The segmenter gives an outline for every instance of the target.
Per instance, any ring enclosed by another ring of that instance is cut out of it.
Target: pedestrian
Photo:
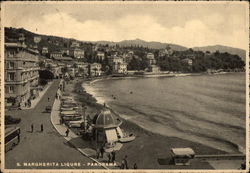
[[[124,169],[128,169],[127,154],[126,156],[125,154],[124,160],[123,158],[124,164]]]
[[[100,148],[97,148],[96,151],[96,158],[99,159],[100,155]]]
[[[112,159],[111,160],[113,164],[115,161],[116,154],[115,151],[112,151],[111,153]]]
[[[43,124],[41,124],[41,132],[43,132]]]
[[[49,103],[50,99],[48,96],[48,101]]]
[[[137,169],[137,165],[138,164],[134,163],[134,169]]]
[[[58,99],[58,95],[57,92],[55,98]]]
[[[33,133],[33,132],[34,127],[32,123],[31,125],[31,133]]]
[[[125,163],[123,159],[120,166],[120,169],[125,169]]]
[[[101,158],[103,158],[104,152],[104,147],[102,146],[100,150],[101,154]]]
[[[66,137],[67,137],[69,133],[69,129],[67,128],[66,132],[64,133],[66,133]]]
[[[111,163],[112,161],[112,154],[110,153],[108,153],[108,163]]]

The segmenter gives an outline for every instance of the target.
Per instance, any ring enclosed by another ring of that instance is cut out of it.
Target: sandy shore
[[[195,161],[189,166],[179,166],[177,167],[169,164],[171,156],[170,152],[171,148],[178,147],[190,147],[194,150],[196,154],[225,154],[225,152],[200,144],[178,138],[172,137],[168,137],[157,134],[150,132],[127,120],[123,119],[123,123],[120,127],[126,131],[126,132],[136,134],[136,139],[129,143],[124,144],[121,150],[117,153],[116,157],[118,161],[121,161],[127,154],[128,158],[129,167],[132,168],[135,162],[139,169],[188,169],[213,169],[207,162]],[[87,107],[86,114],[90,115],[91,118],[101,109],[103,108],[103,105],[97,104],[96,99],[86,92],[82,87],[83,79],[78,79],[70,82],[66,87],[66,92],[70,92],[75,96],[76,100],[80,102]]]

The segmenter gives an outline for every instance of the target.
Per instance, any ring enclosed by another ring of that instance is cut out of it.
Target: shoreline
[[[179,147],[190,147],[194,150],[196,154],[202,155],[219,154],[229,154],[225,151],[220,150],[205,145],[190,141],[176,137],[170,137],[155,133],[149,131],[130,121],[123,118],[115,111],[108,107],[114,115],[120,118],[123,122],[121,126],[128,134],[132,133],[136,136],[135,140],[129,143],[125,143],[120,151],[117,152],[117,158],[121,160],[125,156],[123,155],[128,155],[129,159],[138,165],[148,168],[160,168],[163,167],[156,162],[159,157],[171,158],[170,148]],[[90,115],[91,118],[104,107],[99,103],[97,103],[97,99],[93,97],[90,93],[87,93],[83,85],[86,80],[82,79],[79,79],[73,83],[74,89],[73,93],[75,94],[76,100],[82,103],[88,107],[88,111],[86,113]],[[141,151],[137,153],[138,146]],[[91,81],[87,81],[93,83],[95,79]],[[100,80],[99,78],[95,80]]]
[[[94,96],[87,92],[85,88],[83,88],[83,84],[87,80],[81,79],[75,83],[75,87],[74,91],[76,94],[76,90],[80,91],[80,94],[78,91],[76,98],[78,99],[76,100],[82,102],[88,106],[93,107],[98,111],[103,108],[103,105],[97,102],[97,100]],[[122,119],[124,123],[123,122],[122,127],[127,127],[125,126],[131,127],[132,131],[134,130],[142,132],[141,131],[149,135],[153,135],[160,136],[164,138],[178,138],[176,137],[170,137],[148,131],[148,130],[141,127],[135,123],[132,122],[123,118],[115,111],[109,107],[108,107],[106,103],[106,107],[114,114],[118,117]],[[103,79],[95,79],[91,81],[87,81],[92,83],[101,80],[105,80]],[[213,149],[222,153],[227,153],[227,152],[213,148]],[[208,146],[207,146],[205,147],[212,148]],[[197,145],[201,145],[203,144],[199,144]],[[125,130],[127,130],[126,128]],[[191,140],[190,142],[192,142]]]

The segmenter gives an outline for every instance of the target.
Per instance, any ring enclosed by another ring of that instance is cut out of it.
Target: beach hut
[[[171,152],[173,159],[175,165],[190,165],[190,159],[193,159],[195,156],[195,151],[194,153],[193,149],[189,148],[173,148],[172,147]]]
[[[105,108],[98,114],[96,115],[95,116],[93,120],[93,130],[95,138],[96,147],[101,147],[105,146],[105,150],[118,150],[121,148],[122,144],[116,142],[120,139],[118,139],[118,135],[116,129],[118,127],[123,123],[115,116],[111,113],[109,109]]]

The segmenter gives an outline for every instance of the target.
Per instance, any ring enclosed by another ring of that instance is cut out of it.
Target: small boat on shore
[[[116,130],[119,138],[118,139],[119,142],[123,143],[130,142],[134,140],[135,140],[136,136],[135,138],[135,135],[131,134],[129,135],[125,135],[122,131],[120,127],[117,127]]]

